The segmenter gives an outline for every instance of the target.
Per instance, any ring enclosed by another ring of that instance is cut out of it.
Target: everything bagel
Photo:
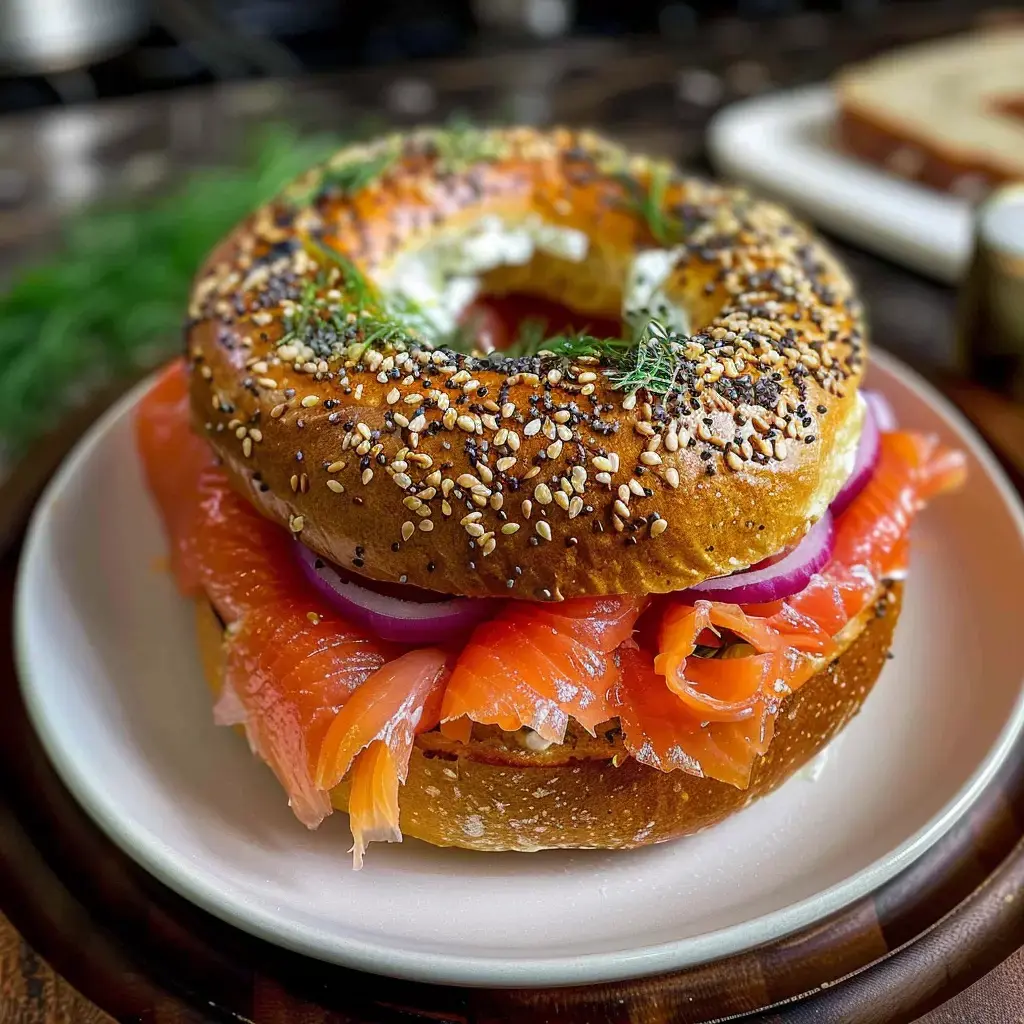
[[[210,258],[195,284],[187,331],[193,422],[255,505],[325,558],[373,579],[455,594],[555,600],[581,595],[665,593],[742,569],[796,542],[824,512],[850,472],[863,412],[855,391],[865,363],[861,313],[847,276],[821,243],[779,208],[738,191],[679,175],[669,165],[630,155],[590,132],[460,129],[423,131],[341,151],[238,226]],[[624,337],[560,336],[504,353],[479,353],[459,331],[459,318],[477,293],[523,292],[560,301],[583,317],[622,317]]]
[[[251,749],[275,774],[297,819],[314,829],[337,807],[348,813],[357,868],[369,843],[410,834],[432,843],[482,850],[640,846],[709,827],[776,787],[817,754],[859,709],[883,665],[897,617],[912,519],[932,497],[962,481],[964,460],[932,437],[902,430],[882,395],[858,390],[866,358],[859,307],[846,274],[810,232],[775,206],[625,152],[587,131],[428,129],[344,150],[248,218],[212,254],[193,292],[184,359],[168,366],[138,403],[138,450],[168,537],[175,580],[199,610],[197,624],[219,724],[244,728]],[[551,331],[526,318],[543,309],[556,320]]]

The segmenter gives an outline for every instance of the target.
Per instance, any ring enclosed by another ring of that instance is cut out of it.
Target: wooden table
[[[9,611],[20,526],[36,491],[106,397],[79,413],[16,467],[0,494],[0,534],[10,542],[0,561],[0,882],[0,1001],[0,1022],[139,1020],[179,1024],[227,1019],[289,1022],[565,1020],[622,1022],[703,1021],[743,1011],[764,1022],[855,1021],[1006,1022],[1024,1018],[1024,751],[970,816],[918,864],[874,896],[817,928],[753,953],[673,976],[593,989],[505,993],[470,992],[391,982],[303,960],[236,932],[180,900],[138,869],[100,834],[57,781],[25,721],[10,664]],[[869,24],[803,17],[776,24],[771,33],[728,21],[687,45],[651,41],[563,43],[529,51],[483,54],[442,64],[287,84],[260,83],[152,97],[105,107],[0,121],[0,152],[12,154],[26,190],[22,199],[0,214],[0,271],[24,259],[27,250],[47,244],[66,209],[97,194],[162,187],[188,167],[229,155],[249,122],[284,116],[312,126],[340,126],[370,111],[402,125],[441,117],[456,109],[486,118],[595,124],[632,145],[702,167],[702,128],[715,106],[751,90],[821,79],[838,63],[888,44],[965,25],[969,16],[942,2]],[[1019,487],[1024,481],[1024,412],[959,378],[953,365],[954,293],[888,262],[840,244],[838,248],[860,280],[877,342],[931,375],[987,436]]]

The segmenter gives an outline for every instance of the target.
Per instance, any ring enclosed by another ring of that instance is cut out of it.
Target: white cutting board
[[[708,150],[718,173],[774,197],[839,236],[932,277],[952,283],[960,279],[970,256],[972,229],[971,204],[965,199],[947,195],[899,178],[841,152],[831,141],[837,107],[831,87],[822,85],[776,93],[736,103],[716,114],[708,128]]]

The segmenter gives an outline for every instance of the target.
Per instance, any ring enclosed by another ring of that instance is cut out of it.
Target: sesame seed
[[[612,519],[614,527],[617,532],[622,532],[625,528],[625,524],[623,520],[620,516],[613,514]]]
[[[251,438],[247,437],[243,439],[242,448],[244,457],[249,458],[252,453],[253,444]]]
[[[521,505],[521,509],[523,514],[526,519],[530,519],[533,505],[530,499],[524,499]]]
[[[669,467],[664,474],[666,482],[674,489],[678,488],[680,480],[678,472],[675,467]]]
[[[543,422],[538,418],[534,418],[526,424],[523,430],[524,436],[531,437],[537,434],[540,430]]]
[[[293,474],[290,479],[290,486],[293,493],[298,491],[299,483],[299,478],[297,474]]]
[[[401,534],[404,541],[408,541],[413,535],[415,531],[415,526],[413,522],[409,521],[405,521],[401,528]]]
[[[561,454],[563,446],[563,442],[560,440],[556,440],[549,445],[546,451],[548,458],[554,460],[558,458]]]
[[[552,493],[547,484],[542,483],[537,485],[534,491],[534,498],[541,504],[549,504],[552,500]]]
[[[257,379],[257,383],[264,388],[273,389],[277,389],[277,382],[275,379],[267,377],[261,377]]]
[[[400,427],[404,429],[409,427],[410,420],[401,413],[393,413],[393,421]]]
[[[485,557],[489,555],[495,550],[496,542],[493,536],[486,538],[481,549],[483,554]]]
[[[387,393],[386,400],[389,405],[397,404],[401,396],[399,391],[397,388],[393,388]]]
[[[628,504],[632,493],[630,487],[626,484],[621,484],[617,489],[618,498],[622,501]]]
[[[503,506],[504,498],[500,492],[491,495],[489,499],[489,503],[492,509],[496,511],[500,510]]]
[[[362,472],[361,477],[361,482],[364,486],[369,484],[373,478],[373,469],[367,468]]]
[[[289,528],[293,533],[297,533],[301,532],[304,526],[304,517],[300,515],[294,515],[289,517]]]
[[[536,523],[535,528],[536,533],[545,541],[550,541],[552,538],[551,529],[547,522],[541,520]]]
[[[499,472],[505,472],[513,467],[516,463],[516,458],[509,456],[500,459],[495,463],[496,467]]]
[[[785,442],[782,438],[775,439],[773,452],[776,459],[780,461],[786,460],[787,452],[787,448]]]
[[[650,526],[650,535],[652,538],[656,538],[666,531],[668,527],[668,521],[662,518],[658,518],[653,521]]]
[[[613,465],[609,458],[602,456],[596,456],[592,459],[592,463],[596,469],[602,472],[610,473],[613,472]]]
[[[464,473],[457,478],[458,485],[465,488],[471,488],[480,483],[479,479],[472,474]]]
[[[514,415],[516,408],[514,404],[510,402],[507,402],[501,406],[501,414],[503,418],[510,418]]]
[[[510,430],[508,434],[507,443],[508,447],[513,451],[519,451],[521,442],[519,436],[515,431]]]
[[[502,525],[501,529],[501,533],[505,535],[512,535],[519,531],[520,525],[514,522],[509,522]]]
[[[419,406],[423,401],[423,396],[418,393],[412,393],[404,397],[404,404],[411,406]]]
[[[442,423],[446,430],[453,430],[457,422],[458,414],[454,408],[448,408],[444,413],[442,417]]]
[[[504,445],[508,436],[508,432],[507,428],[501,428],[494,434],[493,443],[498,446]]]
[[[597,375],[590,371],[579,374],[577,379],[578,383],[583,384],[593,382],[597,380]]]
[[[238,426],[235,430],[235,437],[239,439],[244,439],[247,435],[249,429],[244,426]]]
[[[743,467],[743,462],[736,452],[729,450],[725,456],[725,460],[728,467],[734,471],[740,471]]]
[[[646,495],[643,487],[635,477],[631,477],[628,484],[628,491],[632,494],[638,497],[643,497]]]
[[[456,422],[457,426],[462,430],[469,433],[474,433],[476,429],[476,424],[472,417],[465,415],[461,415],[457,417]]]
[[[568,511],[569,505],[569,499],[565,492],[561,490],[557,490],[553,495],[555,503],[559,505],[563,510]]]
[[[328,488],[335,493],[344,493],[345,487],[338,481],[333,479],[329,479],[325,482]]]
[[[432,520],[424,518],[417,524],[421,532],[431,532],[434,527]]]
[[[399,472],[394,475],[393,479],[396,485],[405,490],[412,486],[412,480],[405,472]]]
[[[249,437],[256,443],[262,442],[263,438],[262,432],[259,428],[253,427],[249,429]]]
[[[524,481],[529,480],[535,477],[540,474],[540,466],[533,466],[523,475],[522,480]]]
[[[628,395],[623,399],[622,406],[623,410],[630,411],[636,407],[637,397],[635,392]]]
[[[610,486],[611,484],[611,475],[607,472],[600,472],[595,475],[595,480],[600,484]]]
[[[470,523],[465,526],[466,532],[472,537],[477,538],[482,537],[485,531],[483,527],[476,523]]]
[[[629,509],[625,503],[617,498],[613,505],[613,508],[616,513],[624,519],[628,519],[630,515]]]
[[[654,466],[662,464],[662,460],[660,456],[657,452],[649,451],[640,452],[640,462],[647,466]]]
[[[493,483],[493,473],[487,465],[481,462],[477,466],[477,471],[483,483],[488,484]]]
[[[460,525],[465,526],[469,524],[477,522],[478,520],[482,518],[482,513],[478,511],[472,511],[460,520]]]
[[[587,472],[585,468],[577,465],[572,468],[570,476],[573,489],[578,493],[582,494],[585,490],[587,479]]]
[[[320,400],[319,396],[311,394],[303,397],[300,404],[305,408],[311,408],[319,404]]]
[[[270,414],[273,419],[277,419],[281,417],[287,409],[287,403],[279,403],[272,408]]]

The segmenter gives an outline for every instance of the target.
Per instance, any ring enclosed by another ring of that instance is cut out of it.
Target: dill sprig
[[[621,362],[606,374],[614,387],[629,393],[644,390],[657,394],[667,394],[677,386],[684,364],[685,346],[688,339],[683,335],[670,332],[657,320],[649,319],[626,350],[621,353]]]
[[[683,235],[683,224],[666,209],[665,196],[674,174],[672,166],[663,162],[654,162],[650,165],[649,176],[646,185],[630,174],[619,175],[619,179],[627,191],[627,205],[647,223],[651,236],[662,246],[669,247],[678,243]]]
[[[311,169],[286,191],[286,200],[296,208],[311,204],[318,196],[334,191],[344,198],[353,196],[383,177],[401,157],[401,140],[396,136],[391,136],[378,142],[341,151],[336,157],[317,167]]]
[[[84,400],[100,385],[166,359],[180,344],[182,320],[195,273],[202,260],[227,231],[307,167],[323,159],[342,142],[329,136],[302,137],[286,125],[271,125],[251,140],[247,159],[241,167],[196,171],[164,198],[142,200],[126,209],[109,206],[85,211],[68,221],[56,254],[17,275],[0,299],[0,356],[5,370],[0,375],[0,448],[13,455],[51,426],[69,404]]]
[[[500,135],[492,129],[479,128],[464,120],[452,120],[446,127],[436,130],[432,141],[437,155],[437,168],[441,173],[450,174],[462,172],[477,164],[499,159],[506,153],[506,146]]]

